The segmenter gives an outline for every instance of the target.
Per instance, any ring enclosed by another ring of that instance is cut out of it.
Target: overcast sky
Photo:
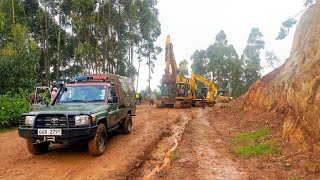
[[[151,89],[155,89],[160,84],[160,80],[164,72],[165,64],[164,49],[166,36],[170,35],[177,64],[184,59],[188,60],[190,66],[192,64],[190,57],[196,50],[205,50],[209,45],[214,43],[216,34],[221,30],[224,30],[227,36],[228,42],[234,46],[240,57],[246,44],[247,39],[250,32],[253,27],[259,28],[260,32],[262,32],[266,50],[273,50],[282,59],[289,57],[294,33],[294,29],[292,29],[288,37],[284,40],[275,40],[280,28],[282,22],[291,16],[295,15],[303,9],[303,0],[158,0],[159,18],[161,25],[161,34],[155,45],[162,47],[163,52],[157,56],[155,63],[155,70],[151,84]],[[138,92],[148,86],[147,80],[148,74],[149,73],[144,61],[140,73]],[[262,56],[262,64],[264,64],[264,54]],[[271,71],[269,69],[264,71]],[[138,64],[136,60],[135,64]]]

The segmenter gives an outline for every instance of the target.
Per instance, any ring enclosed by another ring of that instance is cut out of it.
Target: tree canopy
[[[238,97],[244,93],[251,84],[260,78],[260,72],[261,68],[260,61],[260,50],[264,48],[264,42],[262,39],[263,35],[258,28],[252,28],[247,41],[247,45],[244,50],[242,55],[240,59],[233,45],[228,43],[227,34],[222,30],[216,35],[214,43],[210,45],[206,50],[196,50],[191,57],[192,62],[191,67],[193,72],[200,75],[205,77],[215,83],[219,90],[229,91],[231,96]]]
[[[5,0],[0,2],[0,73],[3,77],[0,81],[0,93],[13,89],[33,87],[36,83],[46,85],[52,80],[57,80],[65,76],[72,76],[82,73],[113,73],[128,77],[135,78],[137,71],[133,65],[134,55],[140,56],[140,60],[150,65],[151,71],[153,71],[155,56],[159,51],[154,44],[161,32],[156,0],[130,0],[126,1],[116,0]]]

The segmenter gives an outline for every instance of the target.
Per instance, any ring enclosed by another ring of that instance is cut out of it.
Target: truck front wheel
[[[128,113],[126,118],[121,125],[123,135],[124,134],[130,134],[132,129],[132,116],[129,114]]]
[[[28,151],[32,154],[36,155],[44,153],[48,151],[49,143],[50,142],[44,142],[36,144],[34,144],[33,140],[27,140],[27,145]]]
[[[88,149],[90,154],[94,156],[99,156],[103,154],[106,148],[106,144],[107,138],[106,128],[104,124],[100,123],[102,124],[99,124],[95,135],[94,138],[90,139],[88,142]]]

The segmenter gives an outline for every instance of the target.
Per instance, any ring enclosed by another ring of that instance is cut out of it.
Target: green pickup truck
[[[124,134],[130,134],[132,127],[132,116],[135,116],[136,106],[135,90],[131,79],[111,74],[96,74],[75,77],[73,82],[60,87],[55,97],[48,106],[40,105],[36,105],[32,107],[32,111],[21,115],[19,121],[19,126],[18,131],[20,136],[26,139],[28,151],[32,154],[40,154],[48,151],[50,143],[59,143],[81,141],[87,141],[90,154],[96,156],[102,155],[106,148],[106,143],[109,131],[120,128]]]

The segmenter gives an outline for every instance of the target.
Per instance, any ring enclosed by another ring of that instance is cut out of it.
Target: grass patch
[[[256,139],[266,136],[270,134],[270,130],[268,128],[264,128],[257,131],[253,132],[248,132],[241,134],[235,136],[232,140],[234,142],[246,142]]]
[[[10,128],[0,128],[0,134],[1,134],[12,131],[17,130],[17,127],[12,127]]]
[[[171,152],[171,157],[172,155],[173,160],[177,160],[180,156],[181,155],[177,152]]]
[[[270,130],[268,128],[264,128],[253,132],[248,132],[237,135],[233,137],[231,141],[234,143],[239,144],[232,150],[237,154],[238,154],[244,158],[255,157],[261,157],[262,155],[280,153],[281,149],[280,148],[276,146],[276,142],[275,141],[270,139]],[[269,136],[269,137],[266,138],[266,136]]]
[[[252,143],[244,145],[234,148],[234,152],[245,158],[254,157],[252,156],[257,156],[259,157],[266,154],[271,154],[278,153],[280,152],[280,148],[279,148],[274,145],[276,143],[273,141],[264,141],[266,142],[258,143]]]

